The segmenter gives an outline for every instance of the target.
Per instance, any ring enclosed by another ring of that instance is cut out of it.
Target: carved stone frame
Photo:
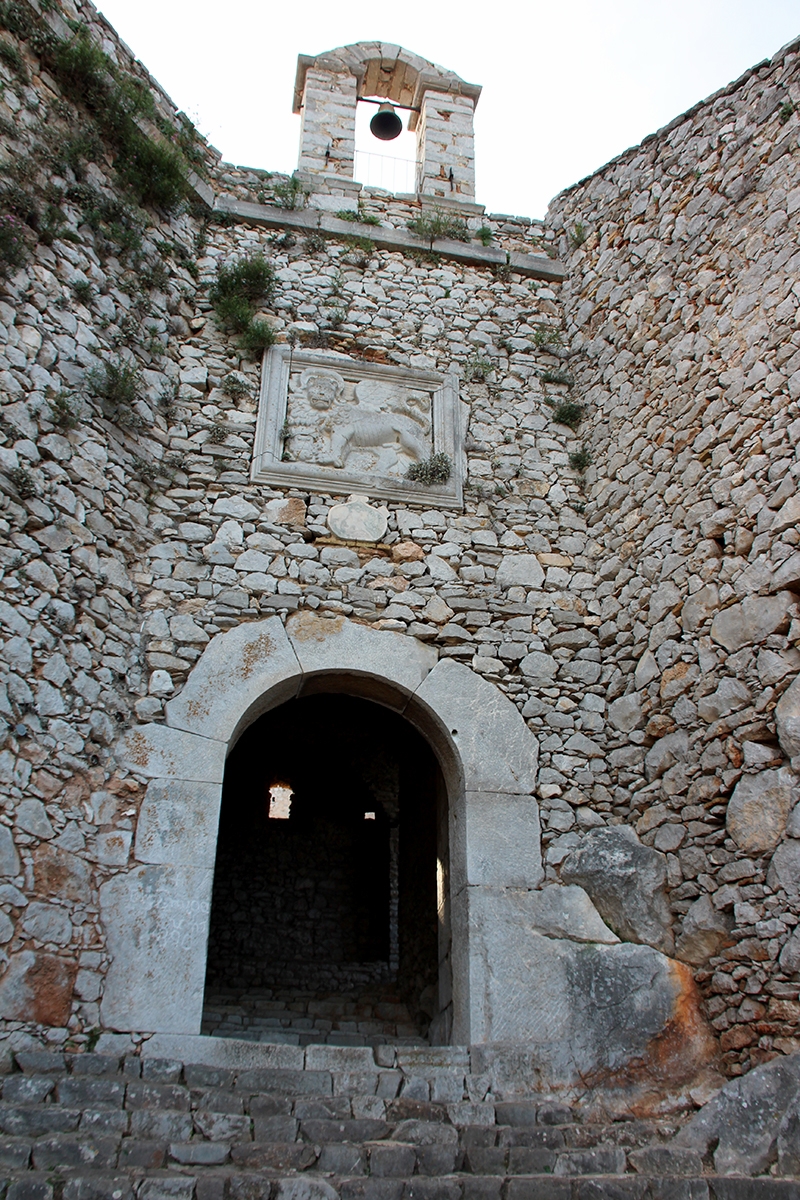
[[[463,444],[463,422],[457,376],[355,360],[343,355],[294,349],[285,344],[271,348],[264,356],[251,478],[253,482],[307,489],[323,494],[344,495],[357,493],[380,499],[447,508],[461,508],[465,470]],[[282,461],[284,424],[287,412],[290,371],[315,366],[336,370],[348,381],[375,380],[430,391],[432,402],[432,429],[433,453],[446,453],[454,466],[447,484],[427,486],[388,476],[355,472],[298,461]]]

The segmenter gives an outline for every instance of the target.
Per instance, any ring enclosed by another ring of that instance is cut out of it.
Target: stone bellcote
[[[400,47],[377,42],[365,42],[343,47],[314,56],[299,55],[293,109],[302,116],[299,170],[328,177],[330,182],[354,179],[356,105],[362,98],[384,100],[412,110],[407,128],[417,133],[416,172],[416,193],[441,200],[475,202],[473,113],[482,89],[461,79],[458,75]]]

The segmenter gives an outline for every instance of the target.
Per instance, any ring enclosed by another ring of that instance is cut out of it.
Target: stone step
[[[768,1177],[645,1175],[559,1175],[543,1173],[515,1177],[446,1175],[435,1177],[396,1177],[292,1175],[213,1169],[206,1171],[98,1171],[84,1169],[47,1172],[0,1172],[0,1194],[7,1200],[798,1200],[798,1181]]]

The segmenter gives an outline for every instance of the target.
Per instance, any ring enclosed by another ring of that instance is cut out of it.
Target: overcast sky
[[[348,43],[376,39],[399,44],[484,87],[476,113],[477,198],[490,211],[542,217],[550,198],[800,35],[800,7],[795,0],[556,0],[546,4],[512,0],[489,4],[447,0],[407,3],[338,4],[328,0],[288,0],[281,3],[245,0],[95,0],[124,41],[229,162],[290,173],[297,165],[300,118],[290,111],[297,55],[318,53]],[[364,144],[364,149],[403,156],[407,133],[395,142]]]

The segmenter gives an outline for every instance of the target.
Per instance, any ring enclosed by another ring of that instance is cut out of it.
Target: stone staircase
[[[291,1046],[156,1035],[141,1054],[19,1052],[13,1072],[3,1077],[0,1110],[0,1200],[577,1200],[797,1200],[800,1181],[768,1175],[757,1179],[714,1175],[695,1150],[677,1148],[672,1141],[684,1118],[593,1120],[553,1097],[518,1094],[509,1085],[502,1100],[486,1092],[490,1072],[476,1071],[468,1048]],[[182,1046],[192,1055],[163,1057],[163,1050]]]
[[[282,991],[278,989],[208,989],[206,993],[202,1028],[204,1035],[303,1046],[316,1043],[344,1046],[375,1046],[387,1043],[422,1046],[426,1044],[403,1001],[387,984],[380,988],[347,992],[313,991]]]

